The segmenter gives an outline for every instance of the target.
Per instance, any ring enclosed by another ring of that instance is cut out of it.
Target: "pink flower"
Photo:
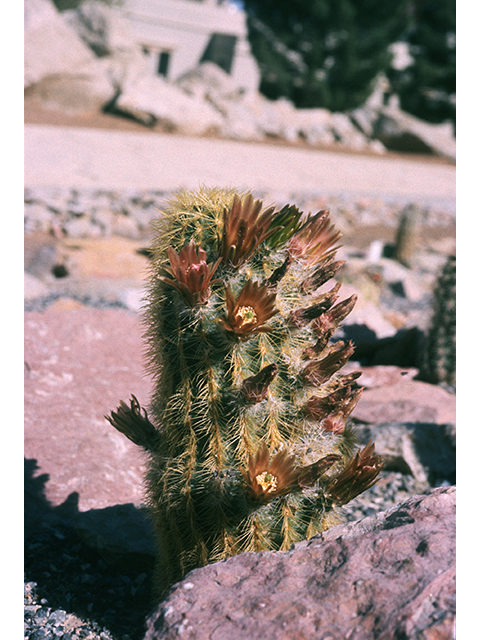
[[[164,269],[170,277],[160,276],[161,280],[177,289],[182,295],[186,302],[192,307],[198,304],[205,304],[210,296],[210,285],[216,281],[211,279],[221,261],[221,257],[212,265],[208,265],[206,261],[206,253],[200,246],[197,250],[193,239],[189,244],[183,247],[178,255],[172,247],[168,247],[168,255],[171,266],[165,266]]]

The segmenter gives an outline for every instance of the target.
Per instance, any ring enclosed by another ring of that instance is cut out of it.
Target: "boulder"
[[[25,235],[24,241],[24,268],[25,272],[40,280],[48,279],[56,265],[62,260],[62,252],[57,239],[47,232],[41,231],[36,231]]]
[[[113,107],[115,111],[123,113],[135,118],[148,125],[152,125],[158,122],[168,130],[175,131],[191,135],[201,135],[207,133],[214,133],[220,129],[223,124],[224,120],[218,111],[207,102],[190,96],[176,86],[167,82],[160,77],[153,77],[145,72],[129,78],[122,83],[120,95],[116,99]]]
[[[367,137],[381,142],[387,149],[391,150],[432,154],[455,162],[456,156],[456,142],[452,124],[448,122],[440,124],[432,124],[424,121],[404,111],[399,107],[397,99],[393,96],[387,105],[369,102],[351,112],[349,116],[355,124]]]
[[[104,3],[93,0],[88,0],[75,9],[64,12],[63,16],[67,23],[74,29],[78,36],[95,54],[98,58],[102,58],[108,70],[109,77],[116,90],[116,94],[120,93],[127,84],[134,83],[146,73],[146,63],[137,41],[134,37],[129,26],[127,18],[123,15],[121,10],[113,6],[108,6]]]
[[[383,424],[387,422],[454,424],[456,420],[456,396],[439,386],[416,380],[403,380],[396,384],[368,389],[363,392],[361,399],[351,415],[359,421],[371,424]]]
[[[225,122],[222,128],[222,132],[226,137],[236,139],[252,139],[261,140],[267,138],[282,139],[284,136],[282,119],[275,107],[275,103],[268,100],[258,93],[251,92],[239,99],[231,100],[223,98],[216,99],[215,106],[224,114]]]
[[[209,100],[214,103],[218,100],[240,100],[245,93],[232,79],[230,75],[220,67],[212,62],[208,61],[202,63],[179,77],[174,84],[193,97],[204,100]]]
[[[118,9],[113,6],[109,6],[103,2],[88,0],[81,3],[77,8],[63,12],[63,17],[66,21],[76,32],[85,44],[94,52],[97,57],[112,56],[121,51],[132,51],[138,49],[138,45],[129,28],[126,20]]]
[[[39,101],[49,108],[69,113],[81,114],[97,112],[113,98],[115,91],[111,80],[109,62],[97,59],[93,51],[79,36],[74,28],[69,25],[50,0],[27,0],[25,4],[24,69],[25,99]]]
[[[455,487],[432,490],[431,494],[413,497],[385,512],[345,525],[336,526],[321,535],[296,545],[287,552],[272,552],[243,554],[190,572],[183,581],[173,586],[166,598],[147,619],[147,630],[144,640],[173,640],[181,637],[186,640],[258,640],[266,638],[305,640],[315,638],[323,640],[360,640],[402,638],[406,640],[451,640],[454,634],[455,614]]]
[[[179,87],[189,95],[213,105],[218,112],[224,119],[220,130],[221,134],[229,138],[244,139],[256,139],[260,140],[266,137],[297,140],[297,132],[291,130],[291,117],[295,110],[292,104],[285,100],[271,101],[255,91],[246,91],[238,86],[226,72],[212,62],[205,62],[180,77],[174,84]]]
[[[295,126],[298,132],[299,137],[304,140],[309,144],[316,145],[329,145],[335,143],[335,136],[331,129],[332,113],[326,109],[318,108],[313,109],[300,109],[296,110],[294,120]]]
[[[379,140],[388,148],[394,150],[430,153],[455,161],[456,157],[456,144],[452,123],[431,124],[403,111],[394,104],[383,108],[379,113],[378,118],[375,124],[374,135]]]
[[[33,300],[47,296],[49,292],[48,286],[38,278],[29,273],[24,270],[24,300],[26,301]]]
[[[52,73],[45,76],[38,82],[28,88],[25,95],[26,99],[39,102],[47,108],[70,114],[81,115],[97,113],[114,98],[115,89],[111,79],[110,63],[103,59],[94,59],[73,70],[68,70],[58,73]]]
[[[298,132],[298,137],[313,145],[326,145],[339,144],[344,147],[355,150],[369,150],[375,153],[384,153],[385,147],[378,141],[369,140],[369,135],[356,125],[348,113],[331,112],[322,108],[312,108],[310,109],[296,109],[292,115],[291,120]]]
[[[412,380],[417,376],[419,372],[418,368],[408,367],[398,367],[394,365],[384,365],[360,367],[357,362],[352,360],[346,364],[342,370],[345,374],[351,373],[355,371],[361,371],[362,375],[358,382],[363,387],[366,389],[391,386],[403,382]]]
[[[48,76],[76,72],[79,68],[92,62],[95,58],[94,54],[62,17],[51,0],[25,0],[24,19],[24,86],[28,87],[37,83]]]
[[[353,123],[348,114],[340,113],[332,113],[331,122],[331,129],[336,139],[343,145],[351,149],[362,150],[369,148],[369,140]]]
[[[117,407],[121,398],[127,402],[132,392],[146,407],[151,388],[151,379],[145,375],[142,360],[143,347],[139,322],[135,314],[124,310],[83,307],[71,310],[61,310],[50,307],[44,312],[27,312],[25,316],[25,342],[24,357],[26,365],[24,413],[24,454],[27,459],[36,461],[36,477],[46,476],[45,497],[53,509],[76,495],[78,511],[83,512],[131,503],[137,506],[143,502],[144,459],[140,449],[111,427],[104,417]]]
[[[394,336],[397,332],[396,328],[387,320],[381,308],[372,302],[367,302],[356,307],[343,324],[343,328],[350,338],[356,341],[357,346],[361,347],[363,342],[371,343],[381,339],[388,338]]]

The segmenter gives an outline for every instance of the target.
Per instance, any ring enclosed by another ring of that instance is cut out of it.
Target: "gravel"
[[[81,296],[73,293],[68,294],[69,299],[74,300],[86,306],[89,306],[101,309],[118,308],[128,309],[128,307],[118,299],[114,300],[108,300],[102,297]],[[24,312],[43,312],[56,301],[65,297],[62,293],[52,293],[47,295],[29,300],[24,300]]]
[[[78,190],[65,187],[31,187],[25,189],[24,229],[25,233],[40,231],[72,237],[108,237],[116,234],[136,239],[149,236],[150,221],[159,216],[161,209],[175,192],[148,190],[106,190],[90,188]],[[301,210],[312,211],[328,207],[336,226],[343,231],[362,226],[385,225],[396,229],[402,210],[412,202],[409,197],[388,197],[360,196],[345,194],[329,195],[305,192],[279,193],[257,190],[254,195],[263,199],[266,204],[275,203],[280,207],[288,202],[296,204]],[[455,221],[455,201],[435,201],[431,199],[417,202],[422,207],[424,228],[452,229]]]
[[[90,548],[81,540],[73,526],[61,521],[54,523],[44,523],[33,533],[27,536],[25,542],[24,627],[24,640],[74,640],[78,639],[137,640],[144,636],[143,622],[153,605],[151,599],[151,571],[145,571],[144,567],[137,569],[108,565],[96,551]]]

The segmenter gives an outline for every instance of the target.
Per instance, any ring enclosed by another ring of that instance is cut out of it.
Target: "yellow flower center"
[[[275,491],[277,487],[278,482],[276,477],[266,471],[256,476],[256,481],[262,488],[266,493],[271,493]]]
[[[241,321],[239,325],[241,327],[246,324],[252,324],[257,321],[257,317],[254,308],[250,306],[240,306],[236,313],[236,318],[240,317]]]

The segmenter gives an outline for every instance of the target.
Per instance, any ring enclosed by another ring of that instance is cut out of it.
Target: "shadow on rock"
[[[356,430],[361,443],[365,444],[371,440],[375,441],[377,451],[385,460],[385,470],[399,471],[413,475],[415,479],[424,485],[431,487],[454,485],[456,481],[456,455],[455,426],[451,424],[442,424],[413,422],[411,423],[394,423],[362,425],[357,425]]]
[[[71,493],[63,504],[53,508],[45,496],[45,485],[49,478],[48,474],[35,476],[38,467],[36,459],[25,459],[25,500],[24,504],[25,524],[25,582],[35,582],[40,601],[48,603],[48,607],[65,610],[81,619],[94,620],[116,636],[127,634],[133,640],[144,636],[144,621],[152,606],[151,575],[154,559],[153,539],[150,524],[145,514],[131,503],[85,512],[78,512],[78,493]]]
[[[375,332],[363,324],[353,324],[342,327],[346,338],[352,340],[355,344],[355,358],[362,366],[393,365],[401,367],[419,367],[419,356],[424,338],[423,332],[416,327],[398,330],[396,334],[390,337],[377,338]]]

